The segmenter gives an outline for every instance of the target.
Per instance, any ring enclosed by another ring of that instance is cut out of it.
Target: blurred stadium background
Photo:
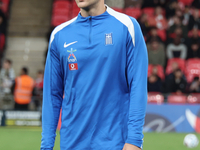
[[[200,59],[200,0],[105,0],[105,3],[117,11],[124,13],[137,19],[140,25],[147,45],[149,57],[148,80],[148,98],[147,113],[144,128],[144,149],[151,150],[166,150],[170,149],[183,150],[188,148],[183,146],[183,142],[184,136],[188,133],[194,133],[200,138]],[[71,19],[79,13],[79,9],[76,5],[75,0],[0,0],[0,103],[0,150],[31,150],[39,149],[41,138],[41,111],[43,83],[43,73],[50,34],[53,29],[58,25]],[[16,106],[17,98],[16,90],[21,87],[17,87],[18,79],[22,72],[21,67],[26,67],[29,71],[28,75],[35,80],[34,86],[30,84],[29,94],[30,100],[25,107]],[[55,150],[59,150],[59,131],[55,146]],[[193,150],[200,148],[199,146]]]

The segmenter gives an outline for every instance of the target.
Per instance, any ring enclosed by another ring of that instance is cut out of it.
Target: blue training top
[[[62,107],[62,123],[60,133],[60,146],[61,150],[121,150],[126,142],[142,148],[143,138],[142,129],[144,122],[147,99],[147,74],[148,62],[146,45],[139,25],[135,19],[124,14],[115,11],[107,6],[107,10],[103,14],[96,16],[82,17],[80,14],[75,18],[56,27],[52,33],[49,45],[49,49],[46,64],[44,80],[44,86],[42,120],[42,137],[41,150],[52,150],[54,145],[56,131],[60,110]]]

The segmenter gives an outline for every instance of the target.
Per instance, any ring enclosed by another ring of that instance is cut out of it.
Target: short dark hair
[[[27,67],[23,67],[22,70],[24,73],[24,74],[28,74],[28,68]]]
[[[10,59],[9,59],[5,59],[5,62],[9,63],[11,66],[12,62]]]

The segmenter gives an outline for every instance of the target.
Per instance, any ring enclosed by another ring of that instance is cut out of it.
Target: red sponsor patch
[[[76,63],[73,63],[69,64],[69,70],[78,70],[78,64]]]

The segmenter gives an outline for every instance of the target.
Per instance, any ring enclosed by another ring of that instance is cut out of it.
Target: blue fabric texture
[[[115,11],[108,7],[106,12],[98,16],[83,17],[79,14],[76,18],[61,25],[55,28],[51,36],[45,70],[42,118],[42,135],[41,150],[53,149],[56,135],[56,130],[61,107],[62,109],[62,123],[60,133],[60,146],[61,150],[121,150],[126,142],[142,148],[143,139],[142,128],[144,124],[144,120],[147,100],[147,70],[148,66],[147,51],[145,42],[139,25],[135,19]]]

